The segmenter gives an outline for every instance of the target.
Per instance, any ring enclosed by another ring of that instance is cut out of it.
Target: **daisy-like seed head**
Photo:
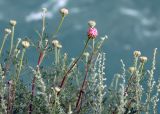
[[[23,42],[22,40],[22,45],[24,48],[28,48],[30,45],[29,41],[25,40]]]
[[[133,55],[135,56],[133,57],[137,57],[141,56],[141,52],[139,51],[134,51]]]
[[[136,70],[136,68],[134,67],[129,67],[129,69],[128,69],[131,74],[135,72]]]
[[[11,26],[15,26],[17,24],[16,20],[10,20],[10,24]]]
[[[56,87],[54,88],[56,92],[60,92],[61,89],[58,87]]]
[[[142,63],[146,63],[147,61],[147,57],[145,56],[141,56],[140,59],[141,64]]]
[[[69,14],[69,13],[68,9],[64,8],[60,9],[60,14],[61,12],[62,16],[65,16]]]
[[[3,31],[5,31],[5,34],[10,34],[11,32],[11,30],[7,28]]]
[[[59,43],[59,41],[57,40],[53,40],[52,43],[53,46],[56,47],[57,47],[57,46]]]
[[[96,22],[92,20],[88,21],[88,23],[89,27],[93,27],[92,28],[96,26]]]

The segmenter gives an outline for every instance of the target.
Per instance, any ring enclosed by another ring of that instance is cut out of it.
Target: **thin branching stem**
[[[80,55],[73,63],[63,77],[62,82],[61,80],[60,88],[62,88],[67,78],[67,77],[71,71],[78,62],[82,56],[85,51],[85,50],[87,47],[88,43],[90,39],[88,38],[84,47]],[[60,93],[61,92],[58,92],[58,96]]]
[[[14,39],[15,26],[12,26],[11,39],[11,44],[10,48],[9,57],[10,57],[13,49],[13,45],[14,41],[13,43]]]

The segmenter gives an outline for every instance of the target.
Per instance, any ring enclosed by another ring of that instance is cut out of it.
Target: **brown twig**
[[[32,108],[32,104],[33,98],[35,94],[35,86],[36,76],[34,75],[32,82],[32,89],[31,100],[29,106],[29,114],[32,114],[33,109]],[[36,72],[40,71],[39,70],[39,67],[43,60],[45,55],[46,50],[48,46],[48,43],[47,43],[44,50],[40,52],[37,64]]]
[[[89,68],[91,64],[93,56],[93,53],[95,52],[92,52],[91,56],[86,66],[86,71],[85,75],[82,86],[81,87],[78,98],[76,105],[77,112],[81,111],[80,110],[80,104],[81,104],[84,91],[86,89],[85,86],[87,81],[87,77],[89,72]]]

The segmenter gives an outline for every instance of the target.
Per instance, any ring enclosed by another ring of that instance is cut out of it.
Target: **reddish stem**
[[[32,108],[32,104],[33,98],[35,94],[35,86],[36,76],[34,75],[32,82],[32,89],[31,102],[29,106],[29,114],[32,114],[33,109]],[[39,67],[44,57],[44,51],[42,52],[40,52],[37,64],[37,66],[36,73],[39,69]]]
[[[34,75],[32,82],[32,90],[31,101],[29,107],[29,114],[32,114],[33,109],[32,108],[32,103],[35,92],[35,86],[36,76]],[[36,72],[40,71],[39,70],[39,67],[45,55],[45,52],[48,46],[48,41],[47,44],[45,46],[44,50],[40,52],[38,59]]]
[[[88,44],[89,40],[89,38],[88,38],[84,47],[80,55],[73,63],[69,69],[65,74],[63,78],[59,87],[61,88],[59,89],[62,89],[66,80],[68,75],[72,70],[74,67],[78,62],[82,56]],[[59,95],[61,91],[60,91],[56,94]]]
[[[44,51],[43,51],[41,52],[40,52],[37,65],[39,66],[41,63],[44,57]]]
[[[90,71],[88,71],[91,64],[92,59],[93,55],[93,52],[86,66],[86,71],[85,75],[82,86],[81,87],[78,98],[76,105],[77,111],[78,113],[80,109],[80,104],[81,104],[84,91],[86,88],[85,87],[87,80],[88,72]]]
[[[82,96],[84,92],[84,88],[87,76],[88,76],[88,64],[86,67],[86,72],[83,82],[82,86],[79,93],[78,99],[76,104],[76,108],[80,109],[77,107],[79,107],[82,97]]]
[[[10,111],[11,107],[10,102],[10,93],[11,89],[10,85],[11,87],[10,82],[8,82],[8,96],[7,100],[8,98],[7,103],[7,114],[12,113]]]

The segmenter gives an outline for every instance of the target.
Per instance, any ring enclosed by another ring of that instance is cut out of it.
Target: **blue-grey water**
[[[156,48],[160,49],[160,0],[0,0],[0,36],[2,39],[3,33],[3,29],[9,26],[8,22],[11,19],[16,19],[18,23],[16,29],[15,38],[21,38],[28,37],[35,41],[39,38],[38,37],[34,30],[40,30],[41,26],[41,13],[40,15],[41,8],[45,7],[48,8],[47,21],[47,29],[50,33],[54,31],[58,24],[60,19],[59,11],[58,9],[62,7],[67,7],[70,11],[70,13],[65,20],[65,21],[58,37],[63,45],[63,52],[68,52],[70,57],[76,57],[82,49],[84,42],[86,38],[87,22],[91,19],[96,20],[97,24],[97,28],[99,32],[99,37],[101,36],[108,35],[109,39],[105,44],[103,49],[106,54],[107,58],[106,63],[106,69],[107,79],[110,80],[112,79],[114,73],[121,72],[121,68],[120,59],[123,59],[126,64],[126,68],[130,66],[133,60],[132,53],[135,50],[141,50],[142,54],[147,56],[150,62],[152,60],[153,49]],[[29,64],[34,67],[36,65],[35,61],[37,61],[38,55],[36,50],[32,49],[32,55],[28,53],[29,60]],[[156,80],[160,75],[160,59],[160,55],[158,52],[157,59],[157,71],[155,76]],[[148,67],[151,63],[149,62]]]
[[[54,31],[58,24],[60,19],[59,11],[58,9],[62,7],[66,7],[70,10],[70,14],[66,18],[62,28],[58,36],[63,45],[63,52],[68,52],[70,57],[76,57],[82,49],[84,42],[86,38],[87,22],[91,19],[96,20],[97,24],[97,28],[99,32],[99,37],[106,35],[108,35],[109,39],[105,44],[103,49],[107,56],[106,65],[106,72],[108,79],[112,78],[114,73],[121,71],[120,59],[123,59],[127,67],[130,66],[133,58],[131,53],[135,50],[141,50],[142,54],[148,56],[149,60],[153,60],[152,59],[153,48],[160,48],[159,42],[160,42],[160,6],[160,0],[0,0],[0,29],[1,33],[0,35],[2,38],[3,28],[8,27],[8,23],[10,19],[16,19],[18,24],[17,25],[15,34],[16,38],[21,38],[28,37],[35,41],[39,38],[38,37],[34,30],[40,30],[41,26],[41,8],[45,7],[48,8],[47,21],[47,29],[50,33]],[[28,54],[29,60],[34,66],[34,62],[37,58],[36,50],[31,50],[34,54],[32,55]],[[159,59],[157,59],[157,63],[159,66],[157,66],[157,71],[160,71],[160,64]],[[157,57],[160,58],[159,53]],[[155,76],[158,78],[158,75]],[[150,65],[150,63],[147,64]]]

